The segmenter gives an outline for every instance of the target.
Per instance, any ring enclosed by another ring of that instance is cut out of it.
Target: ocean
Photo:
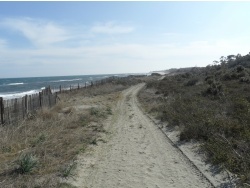
[[[65,76],[43,77],[38,77],[16,78],[0,78],[0,97],[3,97],[4,101],[6,99],[17,98],[22,97],[26,95],[30,95],[39,92],[46,87],[50,86],[52,90],[56,88],[58,89],[60,85],[64,88],[69,88],[71,84],[71,86],[75,86],[79,84],[84,87],[85,83],[90,84],[92,80],[93,82],[99,80],[113,76],[124,77],[124,76],[128,76],[128,74],[105,74],[101,75],[87,75],[69,76]]]

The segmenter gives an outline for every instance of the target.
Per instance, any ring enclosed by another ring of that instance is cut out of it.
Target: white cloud
[[[5,48],[7,44],[7,41],[3,39],[0,38],[0,49],[3,48]]]
[[[126,26],[117,24],[114,22],[107,22],[105,23],[97,24],[90,29],[91,32],[95,33],[112,34],[120,34],[129,33],[135,30],[134,29],[134,28],[130,26]]]
[[[69,39],[66,29],[52,22],[48,21],[41,20],[28,18],[6,18],[8,19],[3,19],[0,23],[0,25],[4,26],[13,30],[17,31],[21,33],[34,44],[38,46],[44,46],[52,44],[58,42],[64,41],[68,39]]]
[[[112,36],[113,41],[108,39],[112,37],[95,36],[95,33],[116,34],[128,33],[133,31],[134,27],[124,26],[111,22],[87,27],[85,25],[85,31],[91,32],[84,35],[84,30],[79,28],[59,25],[50,21],[37,20],[26,18],[20,19],[5,19],[0,21],[0,25],[19,32],[32,42],[38,48],[11,48],[7,46],[7,40],[0,38],[0,64],[2,65],[0,71],[0,76],[17,77],[16,73],[31,76],[40,76],[53,75],[53,71],[58,70],[54,75],[87,74],[110,73],[135,72],[146,72],[163,69],[193,66],[205,66],[213,62],[213,60],[218,60],[220,56],[240,53],[243,55],[249,52],[250,46],[249,39],[219,40],[212,42],[206,39],[203,41],[192,41],[185,43],[180,40],[172,43],[159,41],[155,43],[151,43],[141,42],[137,42],[125,41],[118,37]],[[178,34],[172,33],[165,33],[166,36],[179,36]],[[7,73],[6,69],[11,69],[11,73]],[[60,45],[52,45],[60,41]]]
[[[19,63],[31,63],[35,61],[39,61],[49,65],[57,62],[57,64],[70,62],[72,65],[76,62],[84,62],[88,63],[95,62],[96,64],[100,63],[119,62],[123,59],[129,59],[128,65],[133,71],[133,64],[139,61],[150,62],[155,65],[156,70],[160,63],[162,67],[171,68],[170,65],[173,67],[189,66],[193,66],[196,64],[199,66],[205,66],[223,55],[242,53],[243,55],[247,53],[250,48],[250,44],[245,44],[235,43],[228,41],[218,41],[214,43],[210,43],[207,41],[194,41],[182,46],[177,45],[161,44],[139,44],[135,43],[125,44],[121,43],[101,45],[90,45],[72,48],[68,47],[51,47],[38,49],[6,50],[2,53],[2,57],[8,58],[11,61]],[[146,69],[148,65],[144,65],[141,69]],[[173,62],[177,63],[174,65],[170,64]],[[28,61],[19,61],[24,59]],[[165,64],[161,63],[165,62]],[[1,56],[0,58],[1,63]]]

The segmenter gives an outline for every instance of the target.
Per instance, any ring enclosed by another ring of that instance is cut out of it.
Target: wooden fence
[[[51,94],[50,89],[46,89],[36,94],[28,95],[23,96],[25,97],[12,99],[7,100],[3,100],[3,98],[0,98],[0,107],[1,121],[0,123],[4,125],[9,124],[14,124],[19,122],[19,121],[24,119],[27,115],[28,114],[32,113],[39,109],[46,107],[50,108],[56,104],[57,94],[58,93],[52,93]]]
[[[29,114],[33,113],[37,110],[44,108],[49,108],[53,106],[57,103],[57,97],[58,93],[61,93],[70,92],[74,90],[85,89],[95,86],[103,85],[104,84],[108,82],[111,82],[118,79],[122,79],[124,78],[116,77],[110,77],[105,79],[104,79],[93,82],[81,84],[79,84],[67,87],[60,86],[51,90],[51,88],[49,87],[36,94],[28,95],[25,96],[21,98],[17,98],[13,99],[5,100],[4,101],[2,97],[0,97],[0,125],[13,124],[17,123],[22,120]]]

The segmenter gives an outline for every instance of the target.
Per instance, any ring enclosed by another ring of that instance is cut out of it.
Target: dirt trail
[[[113,111],[113,115],[107,123],[107,132],[102,139],[103,142],[98,142],[98,145],[93,147],[88,153],[79,158],[77,172],[77,174],[74,178],[71,183],[77,187],[90,188],[168,188],[177,187],[175,188],[213,187],[202,175],[176,148],[172,146],[165,136],[141,111],[138,106],[137,95],[138,92],[145,84],[139,84],[124,91],[116,107]]]

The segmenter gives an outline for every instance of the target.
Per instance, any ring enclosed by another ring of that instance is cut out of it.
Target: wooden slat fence
[[[120,77],[112,77],[106,78],[102,80],[95,81],[93,82],[80,84],[80,83],[76,85],[68,87],[64,87],[60,85],[58,88],[54,88],[53,92],[52,92],[50,87],[47,88],[36,94],[28,95],[25,96],[21,98],[17,98],[13,99],[5,100],[4,101],[2,97],[0,97],[0,125],[15,124],[24,119],[28,114],[33,113],[37,110],[44,108],[48,108],[52,107],[56,104],[57,100],[57,94],[60,93],[69,92],[75,90],[91,88],[91,87],[96,86],[102,85],[109,82],[113,82],[114,80],[121,79],[125,79]]]
[[[57,93],[53,93],[48,94],[41,92],[40,93],[29,95],[27,95],[21,98],[10,99],[8,100],[4,100],[0,97],[0,104],[1,112],[0,110],[1,118],[1,124],[5,125],[8,124],[15,124],[24,119],[27,115],[27,114],[32,113],[39,109],[46,107],[51,107],[55,105],[56,103]]]

